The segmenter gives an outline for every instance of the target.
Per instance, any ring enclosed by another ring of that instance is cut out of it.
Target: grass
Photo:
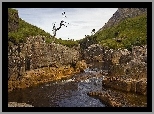
[[[53,36],[50,35],[50,33],[48,33],[41,29],[36,26],[33,25],[28,23],[20,18],[15,17],[14,14],[14,13],[18,13],[18,11],[14,9],[10,8],[8,10],[8,14],[9,14],[11,18],[10,18],[12,22],[17,21],[17,19],[19,23],[18,25],[18,29],[16,31],[10,32],[8,34],[8,38],[9,44],[13,44],[11,43],[16,44],[26,42],[26,38],[30,36],[35,36],[39,35],[46,36],[46,43],[50,43],[53,42]],[[60,39],[56,38],[55,39],[55,43],[61,44],[69,47],[77,46],[78,45],[77,41],[69,40],[63,40],[59,38]]]
[[[145,14],[132,18],[128,18],[120,22],[118,25],[114,26],[111,27],[98,32],[95,34],[91,36],[89,36],[78,41],[68,40],[63,40],[60,38],[55,38],[55,43],[61,44],[69,47],[78,46],[76,45],[80,44],[81,48],[85,49],[86,48],[92,44],[97,43],[102,44],[100,45],[115,49],[120,48],[124,48],[131,49],[132,45],[134,46],[137,45],[143,45],[147,43],[147,19],[146,14]],[[19,26],[17,31],[15,32],[10,32],[8,33],[8,37],[9,41],[15,44],[26,41],[26,37],[39,35],[46,36],[46,43],[50,43],[53,41],[53,37],[48,33],[41,29],[36,26],[30,24],[20,18],[19,19]],[[17,10],[9,8],[8,10],[11,18],[11,20],[13,20],[17,21],[15,17],[12,15],[15,13],[17,13]],[[121,42],[117,42],[117,39],[121,39]]]
[[[143,45],[147,43],[147,19],[146,14],[145,14],[132,18],[128,18],[122,21],[117,25],[103,30],[102,31],[98,31],[95,35],[90,36],[89,39],[91,41],[93,41],[93,43],[98,43],[104,46],[114,49],[121,48],[125,48],[130,49],[132,45]],[[81,45],[85,45],[83,46],[84,48],[86,43],[88,44],[88,42],[86,42],[86,39],[85,37],[84,39],[80,40]],[[117,42],[118,39],[121,39],[121,42]],[[90,44],[92,44],[91,42]]]

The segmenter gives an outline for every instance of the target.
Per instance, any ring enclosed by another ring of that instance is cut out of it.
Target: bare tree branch
[[[63,19],[60,23],[60,25],[57,29],[55,23],[54,23],[53,27],[53,31],[52,29],[54,36],[53,34],[54,38],[54,42],[55,40],[56,32],[61,29],[62,26],[68,27],[65,25],[70,23],[64,22]],[[63,14],[65,18],[68,18],[64,15],[67,13],[63,12],[62,11],[62,16]]]

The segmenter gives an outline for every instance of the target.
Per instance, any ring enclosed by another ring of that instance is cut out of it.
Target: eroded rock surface
[[[30,104],[22,103],[12,102],[8,102],[8,107],[35,107],[31,105]]]
[[[21,76],[25,73],[25,71],[31,70],[44,67],[59,67],[63,65],[76,64],[79,59],[79,53],[77,50],[69,48],[68,47],[57,44],[52,43],[50,44],[45,43],[44,38],[43,36],[37,36],[33,37],[29,37],[27,38],[27,42],[22,44],[17,45],[13,45],[8,48],[8,71],[8,78],[10,78],[12,76],[20,77]]]
[[[98,91],[88,92],[87,94],[92,97],[99,99],[101,102],[105,104],[109,107],[146,107],[147,105],[146,97],[144,96],[139,95],[127,92],[116,91],[114,90],[109,89],[105,91]]]
[[[87,65],[85,61],[83,59],[82,61],[78,61],[76,64],[75,69],[76,67],[76,71],[81,72],[83,72],[87,67]]]
[[[122,76],[118,77],[104,77],[103,82],[102,80],[102,85],[106,87],[114,88],[115,89],[124,91],[138,93],[143,95],[147,95],[147,78],[135,79],[129,78],[125,76]]]

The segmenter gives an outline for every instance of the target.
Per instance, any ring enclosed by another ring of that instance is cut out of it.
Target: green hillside
[[[43,30],[37,27],[26,22],[20,18],[19,19],[19,27],[17,31],[15,32],[9,32],[8,35],[9,40],[14,42],[15,43],[21,42],[26,40],[24,39],[29,36],[33,36],[40,35],[49,36],[47,37],[52,36],[48,33],[47,33]]]
[[[104,46],[115,49],[120,48],[125,48],[130,49],[132,45],[143,45],[147,43],[147,39],[146,41],[147,35],[147,18],[145,14],[132,18],[128,18],[122,21],[117,25],[103,30],[101,31],[96,32],[96,34],[89,36],[78,41],[68,40],[64,40],[56,38],[54,42],[60,44],[70,47],[77,46],[79,42],[81,47],[83,49],[84,49],[91,45],[91,44],[98,43]],[[53,39],[50,34],[39,28],[35,26],[28,23],[20,18],[18,18],[18,15],[14,15],[18,13],[18,11],[17,10],[9,8],[8,11],[9,18],[8,23],[8,28],[10,28],[9,32],[8,33],[8,37],[9,41],[15,44],[19,43],[20,42],[24,42],[26,41],[26,37],[30,36],[34,36],[39,35],[47,36],[46,41],[47,43],[51,43],[53,40]],[[15,31],[14,29],[15,27]]]
[[[53,39],[50,34],[39,28],[38,27],[28,23],[20,18],[14,17],[15,15],[13,14],[18,12],[18,11],[14,9],[10,8],[8,10],[9,17],[11,18],[8,18],[12,21],[8,21],[8,25],[9,25],[11,26],[12,24],[10,25],[10,23],[12,23],[15,25],[16,24],[17,24],[18,28],[16,31],[12,31],[8,32],[8,41],[13,43],[15,44],[19,43],[24,42],[26,41],[26,37],[40,35],[48,37],[46,39],[47,44],[48,43],[50,43],[54,40]],[[71,40],[64,40],[55,38],[55,43],[61,44],[66,46],[71,47],[78,45],[79,44],[75,41]],[[18,24],[16,23],[14,23],[17,19],[18,20]]]
[[[88,44],[98,43],[104,46],[115,49],[120,48],[125,48],[130,49],[131,47],[131,45],[142,45],[147,43],[146,39],[147,37],[147,18],[145,14],[132,18],[128,18],[119,23],[117,26],[113,26],[109,28],[105,29],[101,31],[98,31],[96,34],[89,37],[88,40],[93,42],[88,42]],[[86,44],[87,42],[86,38],[85,38],[81,40],[80,41],[80,42],[82,46]]]

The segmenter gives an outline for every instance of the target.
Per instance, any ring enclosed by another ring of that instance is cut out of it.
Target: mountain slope
[[[8,37],[9,41],[13,42],[14,43],[24,42],[25,39],[26,41],[26,37],[40,35],[49,36],[47,37],[51,36],[50,34],[39,28],[35,26],[28,23],[20,18],[19,19],[18,12],[18,11],[14,9],[10,8],[8,10],[8,26],[9,24],[8,29]],[[10,28],[14,28],[14,26],[16,26],[15,30],[11,31]]]
[[[97,43],[101,44],[103,46],[115,49],[120,48],[124,48],[131,49],[131,46],[134,45],[143,45],[147,43],[146,41],[147,33],[147,16],[146,9],[144,8],[119,8],[115,13],[103,27],[93,35],[89,37],[83,38],[85,39],[80,40],[80,44],[82,48],[86,48],[92,44]],[[122,12],[124,13],[119,13],[119,11]],[[130,17],[128,17],[126,18],[126,15]],[[125,15],[125,18],[122,17],[124,17]]]
[[[130,48],[132,44],[133,45],[142,45],[148,43],[146,42],[147,30],[147,19],[146,15],[141,15],[133,18],[129,18],[121,22],[117,25],[103,30],[96,34],[97,38],[96,38],[99,43],[105,46],[109,46],[111,48]]]
[[[123,20],[127,18],[132,18],[140,15],[145,14],[147,13],[147,9],[145,8],[118,8],[118,9],[108,21],[99,31],[100,31],[109,27],[114,26],[118,24]]]
[[[12,43],[16,44],[24,42],[26,42],[27,38],[27,37],[41,35],[41,36],[45,36],[46,43],[51,43],[53,40],[53,36],[50,35],[50,33],[48,33],[41,29],[36,26],[32,25],[25,21],[20,18],[19,19],[18,12],[18,11],[14,9],[10,8],[8,10],[8,41]],[[64,40],[55,38],[55,43],[64,45],[70,47],[76,46],[79,44],[75,41],[71,40]]]

